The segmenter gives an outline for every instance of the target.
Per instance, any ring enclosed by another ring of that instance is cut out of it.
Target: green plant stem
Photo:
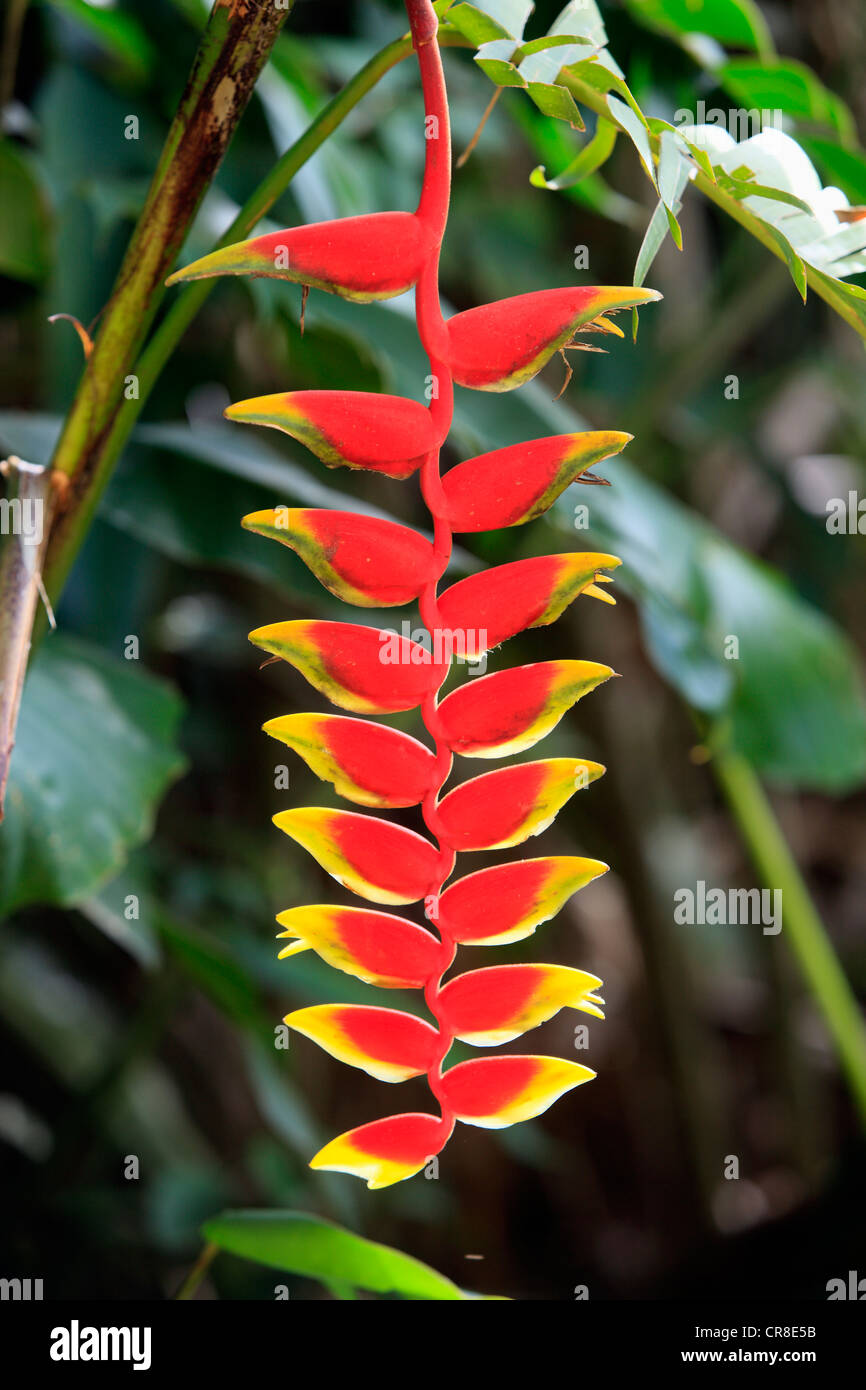
[[[783,920],[786,938],[833,1040],[852,1093],[861,1123],[866,1130],[866,1025],[853,992],[756,773],[747,760],[737,753],[722,751],[715,754],[711,764],[728,805],[758,871],[765,884],[782,892]]]
[[[52,468],[70,479],[52,531],[45,567],[46,588],[56,597],[82,542],[118,455],[108,445],[117,430],[124,439],[128,429],[117,422],[137,417],[133,367],[157,311],[166,278],[251,95],[257,78],[292,7],[277,8],[268,0],[215,0],[189,79],[171,126],[143,209],[133,233],[53,457]]]
[[[17,67],[22,30],[29,0],[8,0],[6,15],[3,28],[2,51],[0,58],[0,114],[4,111],[14,95]]]
[[[213,1260],[219,1252],[219,1247],[215,1244],[208,1241],[203,1248],[196,1262],[184,1280],[175,1296],[176,1301],[191,1300],[197,1291]]]

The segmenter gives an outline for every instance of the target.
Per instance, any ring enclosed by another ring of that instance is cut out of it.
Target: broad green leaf
[[[447,22],[477,46],[497,39],[510,38],[518,40],[522,38],[525,25],[533,8],[532,0],[484,0],[483,6],[466,3],[457,3],[439,12],[447,14]]]
[[[854,204],[866,205],[866,155],[861,151],[846,150],[834,141],[811,136],[801,135],[798,140],[811,158],[821,166],[828,182],[840,187]]]
[[[228,1211],[205,1222],[202,1232],[204,1238],[226,1252],[293,1274],[328,1283],[334,1281],[379,1294],[394,1294],[407,1299],[456,1302],[467,1297],[456,1285],[425,1264],[397,1250],[363,1238],[339,1226],[302,1212],[271,1210]]]
[[[22,281],[37,283],[44,279],[50,267],[50,219],[46,200],[26,154],[9,140],[0,138],[0,274]]]
[[[98,44],[133,78],[143,80],[151,71],[155,55],[153,45],[141,25],[129,14],[117,9],[91,4],[84,0],[42,0],[52,9],[82,28]]]
[[[175,742],[182,708],[178,695],[132,661],[126,661],[56,633],[49,634],[33,661],[25,685],[7,792],[6,815],[0,831],[0,915],[29,903],[78,904],[92,896],[121,866],[129,850],[150,836],[157,806],[167,787],[184,771],[184,760]]]
[[[675,37],[697,33],[706,35],[724,44],[757,50],[767,55],[774,51],[768,28],[759,8],[752,0],[627,0],[628,9],[637,20],[651,28]]]
[[[789,60],[761,64],[749,59],[737,59],[729,62],[719,69],[716,76],[725,89],[746,107],[771,112],[777,110],[794,118],[833,128],[845,143],[856,142],[856,128],[850,111],[843,101],[823,85],[805,64]]]
[[[772,781],[841,793],[861,783],[866,767],[866,725],[863,690],[856,651],[823,614],[800,599],[787,582],[757,561],[742,555],[723,542],[707,540],[700,550],[700,567],[708,603],[707,626],[717,650],[730,634],[737,637],[740,651],[734,667],[735,690],[726,712],[731,721],[735,747]]]

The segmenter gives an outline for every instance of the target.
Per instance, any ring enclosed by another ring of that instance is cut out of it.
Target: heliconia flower
[[[320,779],[331,782],[339,794],[351,801],[371,807],[404,807],[418,804],[430,788],[435,770],[435,757],[427,747],[409,735],[371,721],[324,714],[295,713],[269,720],[263,730],[293,748]]]
[[[475,658],[523,630],[552,623],[579,594],[594,584],[599,569],[617,567],[622,561],[611,555],[588,551],[522,559],[471,575],[448,588],[439,599],[439,610],[443,626],[456,634],[455,649],[457,655]]]
[[[488,759],[518,753],[533,746],[556,726],[566,711],[586,694],[615,674],[611,668],[598,663],[566,660],[535,663],[471,679],[445,697],[438,707],[438,717],[449,747],[463,756]]]
[[[422,899],[431,892],[438,864],[437,849],[425,838],[412,831],[375,817],[321,807],[302,807],[276,813],[273,823],[303,846],[333,878],[361,897],[383,904],[405,904]]]
[[[221,275],[244,275],[273,277],[331,292],[345,299],[365,303],[397,296],[414,285],[433,241],[424,223],[413,214],[402,212],[382,212],[286,229],[256,237],[218,249],[169,276],[167,285]]]
[[[510,1041],[551,1018],[566,1006],[603,1019],[602,1001],[595,992],[602,984],[597,977],[586,972],[560,965],[530,963],[497,966],[475,970],[453,978],[442,989],[438,1003],[439,1020],[453,1036],[474,1046],[496,1046]]]
[[[477,1059],[459,1064],[445,1073],[442,1085],[444,1099],[459,1120],[484,1128],[501,1128],[536,1117],[545,1111],[565,1092],[593,1078],[596,1073],[581,1064],[553,1057],[520,1055]]]
[[[513,389],[534,377],[558,350],[568,345],[577,332],[595,323],[604,331],[617,331],[602,316],[614,310],[638,306],[662,298],[657,291],[636,287],[602,287],[590,286],[537,291],[492,303],[460,313],[449,320],[450,366],[454,380],[464,387],[499,392]]]
[[[438,1030],[423,1020],[405,1012],[372,1006],[321,1004],[297,1010],[283,1018],[286,1024],[310,1038],[337,1059],[364,1070],[376,1078],[388,1082],[400,1082],[425,1073],[434,1065],[440,1040]]]
[[[570,896],[607,871],[609,866],[595,859],[568,856],[523,860],[482,870],[454,881],[438,898],[438,919],[457,943],[477,945],[502,945],[532,936],[537,926],[555,916]]]
[[[416,599],[434,573],[433,545],[415,530],[386,520],[337,510],[276,508],[251,514],[243,518],[242,525],[247,529],[273,538],[294,550],[327,589],[345,602],[364,607],[385,607],[402,605]]]
[[[458,786],[439,803],[438,812],[449,845],[459,851],[485,850],[512,847],[541,832],[551,824],[558,811],[574,793],[603,774],[604,768],[598,763],[559,758],[521,764],[481,775]]]
[[[397,479],[409,477],[419,466],[425,454],[439,445],[430,412],[409,398],[354,391],[311,390],[274,394],[250,399],[228,406],[223,413],[229,420],[262,425],[281,430],[301,442],[327,467],[345,466],[378,472]]]
[[[407,1113],[371,1122],[340,1135],[319,1151],[310,1162],[310,1168],[350,1173],[365,1179],[369,1188],[378,1189],[409,1178],[424,1168],[430,1159],[438,1154],[450,1135],[450,1125],[446,1129],[438,1117],[422,1113]]]
[[[441,481],[447,504],[447,518],[454,532],[475,532],[515,526],[530,521],[543,514],[568,486],[595,464],[621,451],[632,438],[630,434],[614,431],[593,431],[551,437],[511,446],[469,459],[449,470]]]
[[[279,914],[276,921],[285,929],[279,936],[294,940],[280,952],[280,959],[311,947],[327,963],[370,984],[386,988],[422,988],[435,972],[442,956],[440,943],[429,931],[401,917],[368,909],[327,905],[293,907]]]
[[[552,623],[581,593],[612,604],[607,571],[621,564],[613,554],[587,552],[525,558],[468,576],[439,593],[455,534],[516,526],[542,515],[572,482],[600,483],[590,467],[620,451],[632,436],[612,429],[565,434],[503,448],[465,460],[440,477],[440,453],[452,422],[453,384],[498,393],[527,382],[582,332],[624,337],[608,315],[661,297],[645,288],[575,287],[525,294],[443,318],[438,298],[438,263],[451,194],[449,112],[432,1],[405,0],[428,118],[424,178],[416,213],[385,212],[266,234],[217,251],[175,273],[169,283],[225,274],[280,277],[305,287],[316,287],[359,302],[388,298],[417,284],[416,322],[430,371],[425,383],[431,408],[406,397],[337,390],[291,391],[241,401],[226,409],[228,419],[277,428],[302,443],[328,468],[343,465],[403,480],[419,469],[434,540],[395,522],[338,511],[279,507],[249,514],[242,524],[293,549],[332,595],[363,608],[417,604],[424,628],[416,640],[388,629],[309,619],[271,623],[250,633],[251,642],[297,669],[316,690],[353,716],[419,710],[431,746],[382,724],[340,715],[298,713],[267,720],[264,731],[296,751],[314,773],[351,802],[380,809],[418,806],[428,837],[377,816],[319,807],[284,809],[272,819],[346,889],[378,905],[422,904],[430,929],[387,911],[319,904],[293,906],[278,914],[282,960],[308,950],[347,974],[377,987],[421,990],[432,1022],[404,1012],[365,1005],[321,1004],[295,1010],[284,1021],[339,1058],[389,1083],[425,1074],[441,1113],[403,1113],[362,1124],[331,1140],[311,1159],[311,1168],[352,1173],[376,1189],[413,1177],[445,1147],[457,1121],[493,1129],[540,1115],[561,1094],[594,1077],[589,1067],[555,1057],[507,1054],[443,1067],[454,1038],[478,1047],[507,1043],[568,1007],[602,1018],[599,978],[568,966],[524,963],[469,971],[442,983],[460,945],[503,945],[529,937],[575,893],[609,870],[601,860],[572,856],[522,859],[451,879],[457,853],[511,847],[544,830],[572,794],[604,773],[601,764],[562,756],[499,769],[445,789],[455,755],[489,759],[523,751],[542,739],[577,700],[616,673],[590,661],[549,660],[471,680],[440,700],[453,655],[475,659],[524,630]]]
[[[378,714],[412,709],[441,684],[448,667],[433,661],[427,649],[407,638],[383,630],[345,623],[316,620],[293,620],[262,627],[249,634],[252,642],[300,670],[309,682],[337,705],[355,713]]]

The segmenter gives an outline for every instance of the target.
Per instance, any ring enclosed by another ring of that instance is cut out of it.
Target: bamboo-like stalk
[[[30,648],[34,619],[42,587],[42,569],[54,506],[54,492],[49,470],[12,456],[0,465],[0,470],[7,478],[6,518],[18,516],[18,524],[9,525],[0,553],[0,687],[0,822],[3,818],[5,796],[20,701]],[[25,519],[34,521],[34,535],[26,535]]]
[[[131,239],[55,451],[52,468],[70,479],[62,506],[58,508],[46,559],[46,587],[56,596],[87,531],[119,451],[108,447],[125,415],[131,419],[118,430],[124,439],[136,416],[134,365],[158,309],[166,278],[187,235],[188,229],[219,165],[294,0],[279,8],[268,0],[215,0],[189,79],[171,126],[143,209]]]

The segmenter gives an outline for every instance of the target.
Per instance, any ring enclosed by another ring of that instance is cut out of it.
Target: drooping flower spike
[[[502,564],[438,591],[455,534],[517,526],[540,516],[572,482],[605,483],[589,469],[626,446],[629,434],[592,430],[522,443],[466,460],[440,478],[439,453],[451,427],[454,383],[477,390],[507,391],[530,379],[583,331],[622,335],[607,315],[660,297],[644,288],[570,287],[517,296],[443,319],[437,267],[448,215],[451,167],[448,107],[431,0],[405,0],[424,90],[426,151],[421,199],[415,213],[386,212],[276,232],[221,249],[172,275],[170,283],[223,274],[278,277],[364,303],[414,289],[418,330],[437,388],[428,407],[407,398],[336,390],[287,392],[240,402],[225,411],[230,419],[281,429],[302,443],[327,467],[346,466],[405,480],[420,469],[421,492],[435,525],[433,543],[404,525],[338,511],[281,507],[253,513],[242,524],[293,549],[330,593],[360,609],[418,603],[428,642],[349,622],[294,620],[273,623],[250,634],[255,645],[293,665],[344,714],[291,714],[269,719],[264,731],[294,749],[315,774],[362,811],[309,807],[283,810],[273,821],[366,905],[355,907],[320,904],[291,907],[278,915],[285,959],[310,948],[333,967],[378,987],[422,990],[431,1021],[388,1008],[331,1004],[300,1008],[284,1021],[341,1060],[391,1084],[426,1074],[439,1113],[403,1113],[366,1123],[332,1140],[311,1161],[311,1167],[355,1173],[376,1189],[413,1176],[444,1148],[457,1122],[494,1129],[542,1114],[559,1096],[595,1075],[584,1065],[545,1055],[500,1055],[444,1066],[453,1040],[484,1048],[511,1042],[568,1007],[602,1018],[601,980],[562,964],[518,964],[477,969],[446,979],[459,945],[497,946],[529,937],[580,889],[608,870],[602,861],[574,856],[526,858],[452,878],[457,854],[517,846],[546,829],[571,796],[604,774],[601,764],[573,757],[542,758],[484,773],[445,790],[455,755],[491,761],[534,747],[578,700],[615,673],[591,661],[551,660],[471,679],[439,700],[453,657],[474,660],[527,628],[550,624],[581,594],[613,602],[605,588],[618,557],[600,553],[564,553]],[[368,717],[418,708],[433,747]],[[427,836],[394,824],[377,813],[420,804]],[[387,909],[423,902],[428,928]]]

